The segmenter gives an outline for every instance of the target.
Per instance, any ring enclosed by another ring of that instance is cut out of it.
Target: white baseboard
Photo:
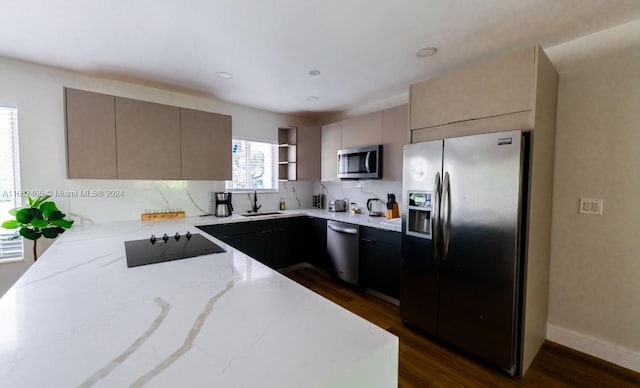
[[[632,370],[636,372],[640,372],[640,352],[606,341],[551,324],[547,324],[547,338],[548,340],[584,353]]]

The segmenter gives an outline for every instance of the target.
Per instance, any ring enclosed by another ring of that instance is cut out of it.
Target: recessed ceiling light
[[[321,74],[321,72],[320,71],[316,69],[313,69],[309,71],[309,75],[313,76],[317,76]]]
[[[418,50],[415,55],[420,58],[429,57],[435,54],[438,50],[436,47],[426,47]]]
[[[224,79],[228,79],[232,78],[232,74],[227,72],[217,72],[216,75],[220,78]]]
[[[319,97],[315,96],[311,96],[307,97],[307,100],[310,101],[318,101],[319,99]]]

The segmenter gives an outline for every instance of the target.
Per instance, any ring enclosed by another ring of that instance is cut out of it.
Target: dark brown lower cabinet
[[[253,221],[225,224],[202,226],[198,228],[239,250],[273,269],[278,269],[288,267],[304,261],[304,251],[305,245],[301,240],[309,220],[306,216],[273,220]]]
[[[360,227],[359,264],[361,284],[364,288],[368,288],[397,299],[399,298],[400,290],[401,268],[401,233],[368,227]]]
[[[313,217],[294,217],[271,220],[252,221],[204,226],[198,228],[243,252],[273,269],[282,269],[305,261],[330,273],[332,272],[326,249],[326,220]],[[401,262],[401,253],[400,249],[401,233],[361,226],[359,246],[360,251],[359,258],[360,277],[362,286],[376,291],[394,298],[399,298]]]

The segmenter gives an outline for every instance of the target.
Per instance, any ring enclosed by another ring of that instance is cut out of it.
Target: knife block
[[[399,218],[399,210],[398,203],[394,203],[390,205],[391,209],[388,208],[386,212],[386,218],[388,219]]]

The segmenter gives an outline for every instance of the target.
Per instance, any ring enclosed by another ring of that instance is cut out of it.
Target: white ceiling
[[[546,48],[640,18],[640,0],[324,0],[320,1],[298,0],[0,0],[0,55],[111,78],[136,82],[184,92],[207,95],[224,100],[278,112],[320,115],[351,109],[405,93],[410,84],[487,57],[537,44]],[[433,58],[415,58],[416,49],[434,45],[440,50]],[[215,76],[218,71],[231,72],[234,78],[226,81]],[[308,75],[310,69],[318,69],[323,73],[315,78]],[[319,96],[319,101],[307,102],[307,96]]]

